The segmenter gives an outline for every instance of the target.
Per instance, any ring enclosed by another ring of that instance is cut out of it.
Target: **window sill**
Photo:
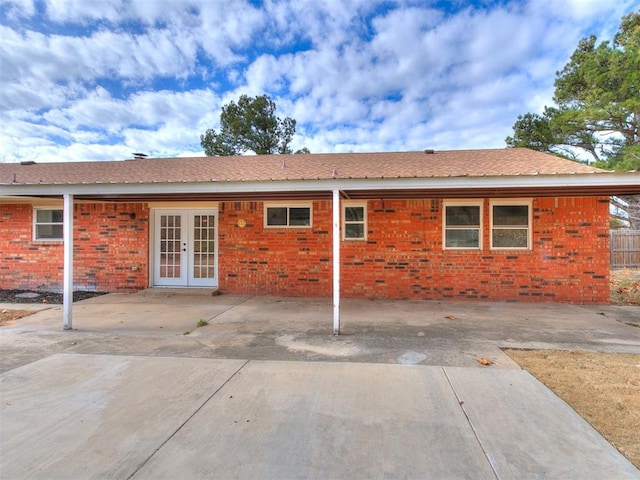
[[[35,239],[34,238],[33,243],[39,245],[59,245],[64,243],[64,239]]]

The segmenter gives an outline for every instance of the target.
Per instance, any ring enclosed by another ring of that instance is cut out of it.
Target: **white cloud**
[[[562,68],[580,38],[592,32],[613,34],[622,15],[633,8],[633,1],[573,0],[564,3],[553,0],[510,1],[482,8],[465,7],[447,12],[438,4],[360,0],[268,0],[261,9],[246,1],[150,0],[51,0],[39,5],[46,6],[45,16],[39,19],[33,1],[6,0],[0,6],[0,81],[0,159],[36,156],[38,160],[127,158],[134,149],[166,156],[202,153],[198,136],[208,128],[217,128],[221,106],[243,94],[269,94],[278,102],[278,115],[297,118],[299,135],[294,139],[294,148],[308,146],[313,152],[501,147],[518,114],[538,110],[551,103],[555,71]]]
[[[6,13],[8,18],[14,20],[20,20],[24,18],[28,18],[34,15],[36,10],[35,7],[34,0],[3,0],[0,4],[0,6],[4,5],[6,9]]]

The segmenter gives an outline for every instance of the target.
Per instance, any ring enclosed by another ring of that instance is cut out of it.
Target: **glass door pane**
[[[181,240],[182,236],[181,225],[181,215],[161,215],[160,230],[160,278],[181,278],[181,258],[182,254],[181,247]]]
[[[157,210],[154,214],[154,245],[153,268],[153,285],[162,286],[187,286],[187,254],[188,242],[187,217],[184,211],[176,210]]]
[[[193,214],[192,247],[192,277],[194,280],[201,279],[213,279],[215,275],[215,215],[197,214]]]

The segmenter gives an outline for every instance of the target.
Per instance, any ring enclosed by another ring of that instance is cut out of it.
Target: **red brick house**
[[[495,301],[553,301],[591,304],[609,301],[609,195],[640,193],[640,174],[608,172],[527,149],[500,149],[492,150],[346,154],[138,159],[108,162],[0,163],[0,288],[56,290],[71,288],[115,292],[132,292],[152,286],[211,288],[230,293],[333,297],[490,300]],[[63,242],[65,227],[71,241]]]

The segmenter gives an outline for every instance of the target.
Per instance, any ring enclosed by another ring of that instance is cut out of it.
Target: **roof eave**
[[[105,198],[132,195],[154,195],[173,196],[207,194],[229,195],[233,196],[241,193],[260,194],[310,192],[339,190],[355,192],[364,192],[407,191],[408,195],[412,191],[479,191],[524,189],[533,193],[537,190],[549,192],[556,189],[559,196],[566,191],[597,191],[599,195],[640,194],[640,173],[621,173],[589,174],[521,175],[408,178],[342,179],[243,181],[231,181],[152,183],[64,184],[8,184],[0,185],[0,196],[56,196],[67,194],[89,197],[98,196]]]

